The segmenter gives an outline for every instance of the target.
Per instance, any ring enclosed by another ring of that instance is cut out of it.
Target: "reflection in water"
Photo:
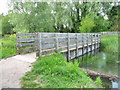
[[[90,52],[90,54],[85,55],[81,58],[80,56],[79,61],[80,65],[78,65],[82,68],[90,69],[91,70],[102,73],[106,74],[117,75],[118,75],[118,65],[120,61],[118,61],[118,54],[111,53],[105,52],[99,52],[99,50],[97,50],[93,52]],[[112,81],[112,87],[114,88],[118,87],[118,83],[114,81]]]
[[[112,81],[112,88],[118,88],[118,82]]]
[[[117,75],[118,75],[118,62],[117,64],[118,60],[117,55],[116,54],[112,54],[103,52],[98,52],[96,53],[97,52],[93,53],[96,55],[92,55],[92,54],[89,56],[85,55],[87,56],[83,56],[82,60],[80,57],[81,61],[80,59],[80,67],[85,68],[99,72],[106,74]],[[113,56],[113,57],[110,56],[114,55]]]

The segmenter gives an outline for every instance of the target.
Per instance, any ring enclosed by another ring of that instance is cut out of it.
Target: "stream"
[[[102,73],[107,74],[113,75],[117,75],[117,77],[119,72],[120,74],[120,71],[118,69],[118,65],[120,62],[118,59],[118,54],[115,54],[113,53],[100,51],[98,48],[97,50],[90,52],[89,53],[84,55],[84,56],[78,58],[79,64],[80,62],[79,67],[91,70]],[[108,88],[118,88],[118,82],[120,82],[120,81],[116,80],[117,81],[110,80],[103,78],[101,78],[101,79],[103,83],[103,87]],[[94,80],[96,79],[94,78],[93,78]]]

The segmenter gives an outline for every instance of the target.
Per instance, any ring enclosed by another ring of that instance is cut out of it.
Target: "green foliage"
[[[1,13],[0,15],[0,35],[2,35],[2,19],[3,15]]]
[[[82,2],[73,2],[69,3],[63,2],[56,2],[52,3],[44,2],[26,2],[22,3],[16,2],[12,2],[11,5],[13,8],[13,10],[11,10],[12,14],[11,18],[10,23],[14,25],[14,31],[19,32],[23,31],[24,32],[23,30],[25,30],[28,32],[92,32],[92,28],[97,24],[94,21],[95,18],[99,16],[101,16],[101,14],[99,14],[103,11],[101,11],[104,6],[105,5],[99,2],[98,3]],[[82,30],[79,30],[79,24],[81,23],[80,29]],[[100,31],[102,26],[98,26],[99,29],[100,27]],[[97,25],[102,25],[98,23]],[[110,4],[107,5],[110,6]],[[92,14],[92,15],[89,14],[93,13]],[[98,28],[97,30],[99,30]],[[99,19],[98,20],[99,22]]]
[[[11,15],[5,15],[7,16],[3,16],[0,20],[1,23],[2,21],[2,26],[1,24],[0,28],[2,28],[2,35],[7,34],[12,34],[13,32],[13,28],[12,23],[11,25],[9,19],[11,18],[9,16]]]
[[[96,25],[93,29],[92,32],[100,32],[109,31],[110,29],[109,30],[111,23],[110,21],[103,18],[103,16],[98,16],[100,17],[96,17],[98,18],[94,20]]]
[[[87,15],[87,16],[84,17],[86,18],[83,18],[80,24],[81,24],[80,28],[79,28],[81,33],[90,33],[92,30],[94,26],[95,28],[95,25],[93,17],[91,15]]]
[[[11,20],[10,19],[11,24],[13,24],[15,26],[14,31],[19,32],[53,32],[55,31],[53,27],[53,19],[51,13],[51,9],[50,5],[46,2],[40,2],[42,3],[36,2],[26,2],[24,3],[17,3],[13,6],[15,7],[13,11],[15,13],[12,13]],[[23,11],[20,14],[19,12],[18,14],[19,10]],[[20,6],[22,7],[19,7]]]
[[[95,83],[100,89],[102,86],[102,82],[100,78],[101,77],[97,77]]]
[[[78,67],[78,64],[74,64],[71,62],[68,63],[62,54],[58,53],[56,53],[52,54],[52,55],[39,58],[37,61],[33,66],[33,70],[29,72],[27,72],[25,76],[22,79],[21,83],[23,88],[34,88],[38,87],[47,88],[78,88],[76,87],[83,88],[93,88],[93,86],[90,86],[90,83],[94,83],[93,80],[89,79],[91,78],[87,76],[87,73],[82,70]]]
[[[120,5],[116,5],[116,3],[113,4],[115,4],[110,10],[108,14],[108,16],[112,24],[110,29],[112,30],[110,31],[120,31],[119,25],[120,21],[119,23],[120,19],[120,12],[119,14]]]
[[[16,55],[16,35],[5,35],[0,41],[2,44],[2,58],[6,58],[11,56]]]
[[[14,28],[13,30],[18,33],[18,32],[22,33],[31,32],[66,32],[64,33],[70,32],[74,33],[79,32],[86,32],[84,33],[95,32],[107,31],[111,30],[112,31],[119,30],[118,26],[118,22],[120,18],[118,14],[119,14],[117,10],[120,7],[116,5],[111,5],[111,3],[97,2],[93,3],[95,2],[89,3],[91,2],[70,2],[72,3],[66,2],[26,2],[22,3],[18,2],[14,2],[14,0],[12,0],[9,6],[10,6],[14,9],[10,10],[10,15],[4,17],[10,17],[10,22],[9,24],[14,26]],[[108,18],[108,20],[103,19],[106,15]],[[10,31],[6,29],[7,31],[3,30],[8,33]],[[5,24],[5,26],[10,26],[6,24]],[[104,16],[102,15],[103,13],[104,11]],[[6,19],[5,21],[7,21]]]
[[[20,14],[16,13],[12,13],[10,19],[10,23],[16,27],[13,28],[14,32],[21,33],[25,33],[29,32],[27,29],[27,27],[25,22],[26,18],[25,20],[25,14],[24,13]]]
[[[109,34],[105,35],[102,35],[102,37],[101,41],[102,39],[101,44],[103,46],[101,46],[103,50],[111,52],[118,52],[118,34]]]

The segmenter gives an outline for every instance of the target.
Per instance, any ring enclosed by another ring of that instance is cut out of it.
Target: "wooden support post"
[[[97,35],[99,34],[96,34],[96,50],[97,48],[97,42],[98,38]]]
[[[68,55],[67,61],[70,61],[70,37],[68,32],[67,37],[68,41],[67,45],[67,49]]]
[[[58,36],[56,32],[55,34],[55,46],[56,50],[55,50],[57,53],[59,48],[58,47]]]
[[[98,47],[98,34],[96,34],[96,50]]]
[[[94,51],[96,49],[95,44],[96,46],[96,35],[94,33]]]
[[[89,34],[86,34],[87,40],[87,49],[86,53],[88,53],[89,44],[88,46],[88,44]]]
[[[42,46],[41,42],[42,36],[41,38],[41,33],[38,33],[38,44],[39,56],[40,58],[42,55]]]
[[[97,34],[97,48],[99,48],[99,34]]]
[[[91,35],[90,40],[91,38],[91,52],[92,50],[92,46],[93,42],[92,38],[92,34],[89,35]]]
[[[99,48],[101,45],[101,33],[99,36]]]
[[[37,51],[39,51],[38,47],[39,49],[38,42],[39,39],[38,38],[38,33],[36,33],[35,40],[36,38],[35,42],[37,46],[36,47],[36,57],[39,57],[39,52]]]
[[[78,57],[78,33],[76,33],[76,57]]]
[[[84,53],[84,34],[82,34],[82,56]]]
[[[18,32],[16,35],[17,39],[16,37],[16,44],[17,42],[16,46],[16,48],[18,43],[17,40],[19,37],[18,36]],[[17,48],[17,54],[21,54],[20,53],[19,50],[18,52],[19,48]]]
[[[97,34],[95,34],[95,49],[97,49]]]

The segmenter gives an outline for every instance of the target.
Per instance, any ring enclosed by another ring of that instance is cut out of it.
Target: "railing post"
[[[99,49],[101,45],[101,34],[99,34]]]
[[[94,48],[93,51],[95,48],[95,34],[93,34],[93,44]]]
[[[78,33],[76,33],[76,57],[78,57]]]
[[[93,42],[92,37],[92,33],[91,36],[91,52],[92,50],[92,46]]]
[[[99,42],[99,34],[97,32],[97,49],[99,45],[98,46]]]
[[[103,34],[100,34],[99,37],[99,43],[101,43],[101,35]]]
[[[41,57],[42,55],[42,46],[41,42],[42,36],[41,38],[41,33],[38,33],[38,56]]]
[[[55,34],[55,44],[56,52],[58,52],[58,36],[56,32]]]
[[[84,53],[84,34],[82,32],[82,56]]]
[[[17,46],[18,43],[17,40],[19,37],[18,36],[18,32],[16,35],[16,41],[17,45],[16,43],[17,50],[17,54],[20,54],[19,50],[18,52],[19,48]]]
[[[88,53],[89,44],[88,46],[89,39],[88,41],[89,37],[89,33],[86,34],[87,40],[87,44],[86,42],[87,46],[87,50],[86,53]]]
[[[67,46],[68,56],[67,60],[70,61],[70,45],[69,47],[70,43],[70,37],[68,32],[67,36],[68,42]]]
[[[36,57],[39,57],[39,52],[37,51],[39,51],[38,47],[39,49],[38,42],[38,34],[37,32],[35,38],[37,39],[35,40],[36,46]]]
[[[97,49],[97,34],[95,34],[95,49]]]

